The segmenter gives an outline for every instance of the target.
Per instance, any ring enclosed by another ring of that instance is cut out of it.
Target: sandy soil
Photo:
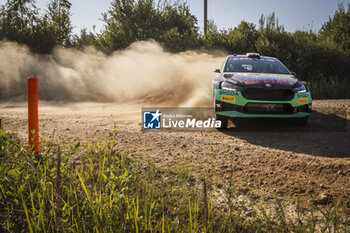
[[[161,167],[182,166],[190,169],[196,177],[204,175],[224,185],[228,183],[233,176],[234,182],[248,189],[257,189],[270,196],[276,195],[285,198],[295,197],[299,192],[301,200],[319,200],[322,193],[334,196],[350,197],[350,113],[350,100],[325,100],[313,102],[313,106],[316,111],[305,128],[294,130],[293,128],[270,124],[266,129],[266,123],[261,123],[264,127],[255,126],[251,128],[238,130],[231,125],[231,129],[225,131],[197,132],[157,132],[141,131],[141,106],[137,104],[131,105],[102,104],[92,103],[56,104],[40,102],[40,137],[42,141],[53,141],[63,143],[73,144],[79,141],[83,143],[110,139],[109,133],[115,129],[119,130],[116,139],[121,149],[135,155],[141,156]],[[8,131],[18,133],[20,140],[27,141],[27,112],[25,103],[1,103],[0,108],[0,118],[2,118],[2,128]],[[340,122],[337,126],[332,125],[333,121]]]

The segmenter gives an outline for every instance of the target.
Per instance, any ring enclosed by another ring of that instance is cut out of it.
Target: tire
[[[228,118],[220,115],[215,115],[216,120],[220,120],[221,122],[221,127],[218,129],[227,129],[228,123]]]
[[[294,122],[297,127],[301,127],[306,126],[306,125],[308,121],[309,117],[305,117],[301,118],[298,118],[294,119]]]
[[[231,122],[232,120],[232,122],[235,126],[235,128],[240,128],[245,127],[247,126],[247,122],[246,120],[248,119],[236,118],[232,118]]]

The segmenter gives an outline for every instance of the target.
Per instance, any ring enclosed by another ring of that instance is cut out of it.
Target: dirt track
[[[319,111],[314,113],[309,125],[304,129],[291,132],[280,126],[273,126],[268,130],[258,130],[254,125],[254,130],[235,130],[204,132],[142,132],[140,124],[141,118],[141,105],[123,106],[112,104],[84,104],[80,103],[54,106],[43,103],[40,104],[40,134],[41,140],[48,141],[52,140],[72,144],[79,142],[90,142],[109,139],[109,133],[115,129],[118,130],[117,141],[121,149],[149,160],[159,166],[168,167],[177,165],[190,168],[196,177],[205,174],[209,177],[225,185],[233,174],[236,183],[248,189],[256,189],[270,196],[275,195],[288,198],[295,197],[299,191],[302,200],[320,199],[320,194],[325,193],[336,196],[350,197],[350,113],[350,100],[334,100],[330,101],[314,101],[314,108]],[[27,134],[27,113],[25,104],[10,104],[2,103],[0,107],[3,129],[18,133],[20,139],[25,142]],[[330,108],[340,111],[347,109],[347,119],[334,115],[332,117],[341,121],[340,127],[331,127],[327,112]]]

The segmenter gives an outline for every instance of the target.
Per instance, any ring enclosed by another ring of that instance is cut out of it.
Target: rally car
[[[245,55],[231,55],[227,57],[221,69],[214,70],[214,72],[220,73],[220,77],[214,79],[213,83],[214,103],[216,119],[221,121],[221,128],[227,128],[228,120],[235,120],[245,118],[292,118],[296,125],[301,126],[306,125],[311,112],[312,104],[312,100],[309,88],[295,77],[295,73],[288,70],[278,59],[271,57],[261,56],[257,53],[248,53]]]

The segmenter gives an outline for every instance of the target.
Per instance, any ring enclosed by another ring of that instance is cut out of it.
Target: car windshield
[[[260,73],[264,73],[285,74],[291,74],[288,70],[282,63],[275,59],[267,58],[257,58],[237,57],[229,57],[225,66],[224,71],[225,72],[239,72]]]

